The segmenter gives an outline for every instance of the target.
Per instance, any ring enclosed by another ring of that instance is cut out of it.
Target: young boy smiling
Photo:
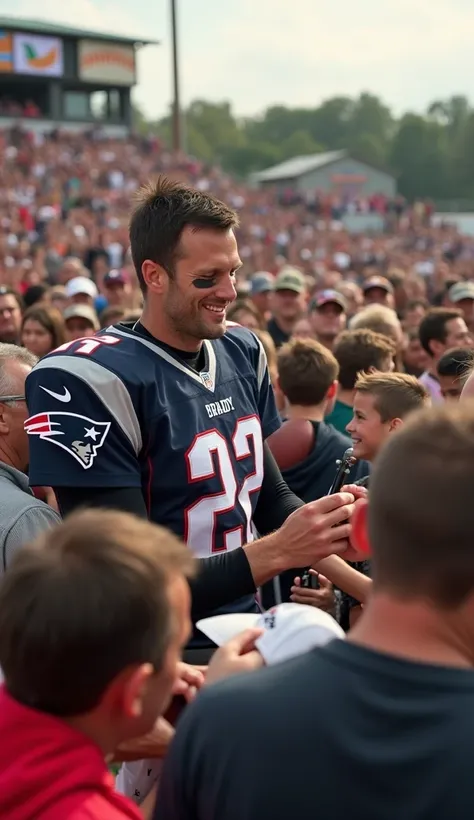
[[[408,415],[432,403],[428,391],[414,376],[396,372],[386,373],[360,374],[356,382],[353,409],[353,417],[346,429],[352,439],[354,455],[357,459],[363,459],[370,462],[375,459],[388,437],[402,427]],[[342,592],[341,620],[345,628],[353,626],[360,612],[360,602]],[[366,575],[370,575],[370,561],[354,563],[353,567]],[[369,484],[369,476],[356,482],[368,488]]]
[[[387,437],[399,428],[410,413],[427,405],[430,401],[428,392],[415,377],[401,373],[360,374],[355,385],[355,394],[353,408],[353,418],[345,428],[352,439],[355,458],[373,461]]]

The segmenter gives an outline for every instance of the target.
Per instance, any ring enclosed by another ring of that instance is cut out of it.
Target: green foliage
[[[220,163],[227,171],[242,177],[295,156],[345,148],[357,159],[388,169],[396,175],[400,192],[409,198],[426,197],[437,199],[474,198],[474,110],[464,96],[454,96],[447,100],[436,100],[428,108],[425,114],[407,113],[397,120],[390,110],[377,96],[364,92],[358,98],[336,97],[325,101],[317,108],[290,108],[283,105],[270,106],[260,117],[238,119],[228,102],[193,101],[183,113],[183,136],[185,151],[209,163]],[[157,123],[146,123],[141,111],[135,111],[135,127],[142,133],[149,131],[159,134],[166,144],[171,145],[171,117],[167,116]]]

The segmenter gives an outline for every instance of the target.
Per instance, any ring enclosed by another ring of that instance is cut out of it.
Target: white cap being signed
[[[283,603],[261,614],[232,613],[203,619],[197,622],[197,627],[216,644],[220,646],[246,629],[254,627],[265,629],[264,633],[256,642],[256,646],[268,666],[306,652],[315,647],[324,645],[335,638],[344,639],[345,635],[344,631],[330,615],[317,608],[296,603]]]

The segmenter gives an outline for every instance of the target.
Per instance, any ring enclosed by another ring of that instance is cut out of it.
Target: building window
[[[97,91],[90,94],[90,110],[92,117],[96,120],[108,120],[108,91]]]
[[[63,96],[64,104],[64,111],[63,115],[66,119],[80,121],[113,122],[111,123],[121,122],[123,106],[122,93],[120,89],[96,90],[95,91],[71,90],[65,91]]]
[[[69,119],[76,120],[80,120],[89,119],[90,115],[89,104],[89,96],[86,92],[78,91],[66,91],[64,95],[64,116]]]

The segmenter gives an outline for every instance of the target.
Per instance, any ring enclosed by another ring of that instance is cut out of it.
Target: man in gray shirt
[[[12,344],[0,343],[0,575],[5,572],[15,552],[46,529],[60,522],[60,517],[53,509],[35,497],[29,487],[26,473],[28,466],[28,438],[23,426],[27,416],[27,408],[25,398],[25,379],[37,360],[35,356],[24,348]]]

